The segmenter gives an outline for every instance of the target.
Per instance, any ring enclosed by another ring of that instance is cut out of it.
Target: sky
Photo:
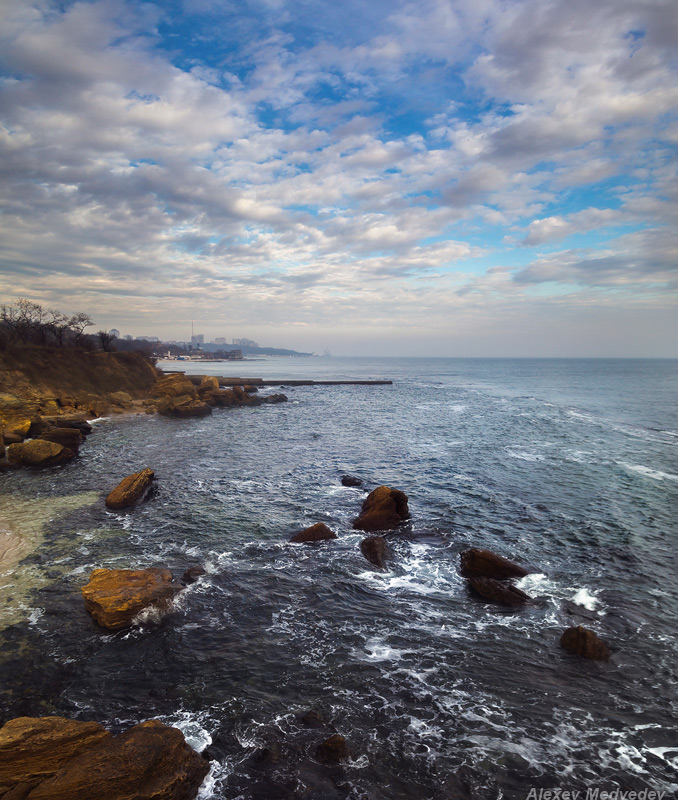
[[[678,357],[678,14],[674,0],[312,0],[204,0],[68,2],[0,0],[0,301],[22,297],[68,313],[88,312],[98,328],[178,340],[203,332],[205,339],[247,337],[266,345],[345,355]]]

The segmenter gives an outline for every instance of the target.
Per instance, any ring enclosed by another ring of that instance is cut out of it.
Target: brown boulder
[[[353,528],[368,532],[393,529],[403,522],[409,515],[407,495],[401,491],[382,485],[370,493],[363,503],[360,516],[353,523]]]
[[[337,538],[336,534],[323,523],[318,523],[300,531],[293,535],[289,541],[295,543],[313,542],[333,539]]]
[[[110,738],[110,734],[98,723],[69,720],[61,717],[47,717],[39,718],[19,717],[9,721],[0,730],[0,796],[19,785],[28,790],[56,773],[66,762],[85,751]]]
[[[55,442],[46,441],[41,439],[33,439],[22,443],[12,444],[7,448],[7,457],[9,462],[23,466],[43,467],[56,465],[72,459],[75,455],[74,451]]]
[[[96,797],[105,800],[191,800],[196,797],[200,786],[209,769],[209,763],[188,746],[181,732],[156,720],[151,720],[135,726],[110,740],[72,759],[51,778],[47,779],[28,795],[29,800],[91,800]]]
[[[250,398],[253,400],[260,400],[261,403],[275,404],[289,401],[286,395],[282,393],[277,393],[257,398]]]
[[[39,435],[38,439],[54,442],[72,450],[77,450],[84,440],[84,436],[77,428],[57,428],[50,429]]]
[[[592,631],[582,626],[576,626],[566,630],[561,637],[560,643],[563,648],[575,654],[586,658],[598,660],[607,660],[611,654],[607,645]]]
[[[384,538],[379,536],[364,538],[360,543],[360,549],[365,558],[373,564],[381,569],[385,568],[384,559],[386,552],[386,543]]]
[[[158,400],[157,405],[157,410],[160,415],[181,418],[204,416],[212,413],[212,408],[204,402],[198,400],[192,395],[185,394],[172,397],[163,397]]]
[[[145,469],[126,477],[119,483],[117,487],[110,492],[105,501],[107,507],[113,509],[122,509],[139,503],[145,496],[149,490],[154,479],[154,472],[146,467]]]
[[[160,610],[165,610],[169,607],[171,599],[183,588],[173,583],[172,571],[161,568],[149,568],[140,570],[112,569],[96,569],[91,573],[89,582],[81,589],[86,609],[91,613],[97,623],[103,627],[114,630],[130,626],[135,616],[152,605]]]
[[[114,392],[109,395],[110,400],[113,404],[122,408],[131,408],[133,404],[133,399],[129,393],[122,391],[117,391],[119,392]]]
[[[521,606],[529,602],[532,598],[513,585],[501,582],[495,579],[478,576],[469,578],[468,582],[472,589],[480,596],[487,601],[506,606]]]
[[[31,426],[33,420],[24,418],[12,421],[5,426],[6,433],[21,437],[22,440],[28,436]]]
[[[337,764],[342,760],[350,757],[350,752],[348,746],[344,737],[339,734],[334,734],[316,747],[315,754],[315,758],[322,763],[327,764]]]
[[[175,374],[164,377],[158,380],[152,388],[151,395],[158,398],[165,397],[178,397],[184,395],[189,395],[193,400],[198,400],[198,394],[194,385],[184,374]]]
[[[528,570],[488,550],[473,548],[460,553],[461,565],[460,573],[467,578],[480,576],[499,580],[524,577],[529,574]]]
[[[208,375],[202,377],[202,379],[198,387],[198,394],[202,396],[203,394],[212,392],[219,391],[219,383],[217,377],[213,376],[206,376]]]

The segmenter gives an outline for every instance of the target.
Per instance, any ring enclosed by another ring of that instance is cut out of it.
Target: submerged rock
[[[97,798],[108,800],[191,800],[196,796],[200,786],[209,769],[209,763],[187,744],[181,731],[155,720],[142,723],[83,752],[67,761],[55,774],[38,785],[27,797],[31,800],[91,800]]]
[[[404,492],[381,485],[370,493],[363,503],[360,516],[353,523],[353,528],[368,532],[394,529],[409,517],[408,502],[407,496]]]
[[[111,735],[98,723],[72,720],[61,717],[44,717],[40,718],[20,717],[9,721],[0,730],[0,796],[18,786],[28,791],[56,773],[65,763],[102,742],[110,739]]]
[[[154,472],[146,467],[145,469],[126,477],[119,483],[117,487],[110,492],[105,501],[106,507],[116,510],[129,507],[142,501],[150,489],[154,478]]]
[[[337,538],[336,534],[323,523],[316,523],[316,524],[300,531],[293,535],[289,541],[293,543],[299,543],[320,541],[333,539]]]
[[[260,399],[262,403],[275,404],[289,401],[288,398],[284,393],[278,393],[261,397],[255,399]]]
[[[17,465],[39,467],[56,465],[73,459],[76,454],[73,450],[55,442],[48,441],[41,439],[33,439],[21,443],[11,444],[7,449],[7,457],[9,462]]]
[[[379,536],[364,538],[360,544],[361,551],[365,558],[373,564],[381,569],[385,568],[384,560],[386,553],[386,543],[384,538]]]
[[[350,752],[348,746],[344,737],[339,734],[334,734],[316,747],[315,754],[315,758],[322,763],[327,764],[337,764],[342,760],[350,757]]]
[[[113,569],[96,569],[91,573],[89,581],[81,590],[86,608],[98,624],[113,631],[129,626],[136,615],[150,607],[154,607],[161,611],[168,609],[172,599],[183,588],[174,583],[171,571],[163,568],[150,568],[139,570]]]
[[[348,475],[342,475],[341,480],[341,484],[346,487],[363,487],[363,481],[359,478],[354,476]]]
[[[198,578],[206,574],[206,570],[201,566],[192,566],[187,569],[184,573],[182,577],[182,584],[187,585],[192,584],[196,582]]]
[[[479,576],[469,578],[468,582],[473,591],[487,601],[506,606],[521,606],[531,601],[532,598],[521,590],[511,584],[505,583],[495,579]]]
[[[460,573],[465,577],[485,577],[497,580],[506,580],[512,578],[520,578],[529,574],[528,570],[488,550],[473,548],[460,553],[461,565]]]
[[[582,626],[576,626],[568,629],[563,633],[560,639],[560,643],[563,648],[577,655],[587,658],[597,660],[606,660],[610,657],[611,653],[608,646],[592,631]]]

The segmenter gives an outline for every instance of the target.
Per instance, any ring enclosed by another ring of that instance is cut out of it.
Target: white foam
[[[645,477],[648,477],[660,481],[669,480],[678,482],[678,475],[668,473],[641,465],[634,465],[623,462],[618,462],[620,466],[622,466]]]
[[[507,450],[507,453],[510,457],[530,462],[540,462],[544,461],[544,457],[542,455],[525,451],[517,451]]]
[[[579,589],[571,599],[575,604],[582,606],[588,610],[594,611],[599,603],[600,602],[596,596],[590,593],[586,587]]]

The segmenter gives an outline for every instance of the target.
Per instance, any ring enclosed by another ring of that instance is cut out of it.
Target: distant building
[[[191,335],[191,342],[192,346],[198,349],[201,349],[204,342],[204,334]]]
[[[259,347],[258,342],[245,338],[237,338],[232,339],[232,344],[242,347]]]
[[[113,336],[116,338],[120,338],[120,331],[114,328],[109,331],[109,335]]]
[[[226,338],[224,337],[218,337],[214,339],[214,344],[218,344],[221,345],[226,344]]]
[[[159,342],[161,340],[156,336],[138,336],[137,339],[140,340],[155,343]]]
[[[128,334],[127,334],[122,338],[127,341],[132,341],[134,337],[132,335]]]

